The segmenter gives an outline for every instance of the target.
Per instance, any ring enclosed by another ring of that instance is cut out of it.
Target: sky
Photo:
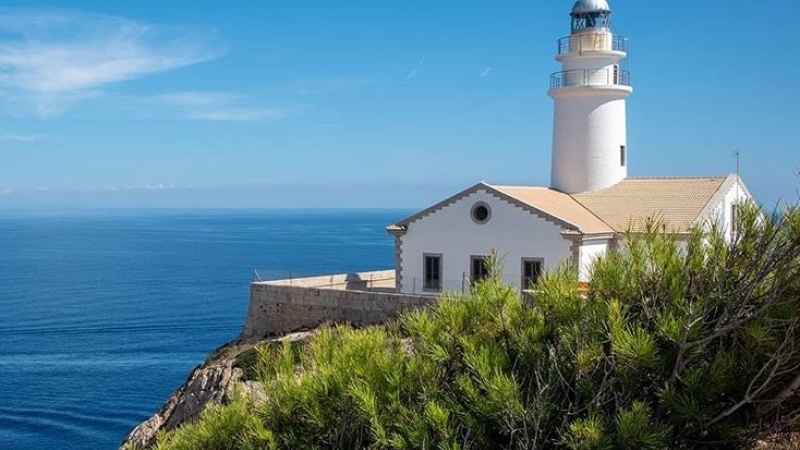
[[[0,12],[0,208],[56,207],[423,207],[481,181],[499,184],[549,185],[553,102],[547,95],[550,73],[561,70],[555,61],[556,39],[568,35],[571,0],[470,0],[342,1],[310,0],[237,2],[138,0],[134,2],[6,0]],[[614,31],[629,38],[629,66],[634,92],[627,102],[630,176],[722,175],[736,171],[734,152],[741,152],[741,173],[753,194],[765,205],[797,200],[800,162],[800,24],[800,2],[785,0],[766,2],[731,0],[648,2],[637,0],[611,0]]]

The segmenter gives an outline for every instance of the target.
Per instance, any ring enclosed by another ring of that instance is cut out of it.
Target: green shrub
[[[278,448],[272,431],[268,429],[260,419],[252,414],[253,406],[248,399],[238,395],[229,406],[209,405],[198,422],[184,426],[171,433],[160,435],[156,450],[189,450],[193,449],[216,450],[268,450]]]
[[[493,277],[475,286],[465,298],[444,296],[435,308],[410,312],[388,327],[359,330],[341,327],[320,329],[311,343],[299,348],[290,344],[264,346],[243,358],[268,395],[267,402],[255,405],[240,397],[231,406],[209,408],[198,423],[163,437],[158,449],[245,449],[256,448],[305,449],[664,449],[739,448],[763,431],[796,425],[800,382],[800,212],[791,209],[779,217],[763,217],[755,209],[742,211],[737,238],[730,244],[719,235],[695,233],[680,241],[653,226],[647,233],[629,236],[619,247],[595,263],[590,292],[581,294],[569,265],[541,277],[533,305],[524,303],[516,291]]]

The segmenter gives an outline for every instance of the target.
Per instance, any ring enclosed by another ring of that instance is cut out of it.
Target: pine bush
[[[228,406],[209,408],[198,422],[163,437],[157,449],[557,449],[588,450],[741,448],[764,432],[797,426],[800,403],[800,215],[795,208],[767,218],[754,208],[744,210],[732,243],[719,232],[672,236],[654,222],[645,233],[630,235],[594,265],[589,292],[579,291],[573,266],[568,264],[540,278],[533,304],[525,303],[516,291],[492,275],[463,297],[444,295],[436,307],[407,313],[395,324],[358,330],[340,326],[320,329],[308,345],[260,346],[253,371],[269,396],[265,403],[255,404],[241,397]]]

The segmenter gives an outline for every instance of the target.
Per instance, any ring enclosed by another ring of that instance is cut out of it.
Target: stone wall
[[[370,291],[381,290],[389,292],[395,292],[396,278],[395,270],[386,270],[370,272],[332,275],[304,278],[289,279],[266,282],[262,283],[276,286],[314,287],[315,288],[339,290],[364,291]]]
[[[437,297],[401,294],[394,293],[394,270],[367,273],[252,283],[249,310],[241,338],[245,343],[271,336],[312,329],[324,323],[348,323],[359,326],[380,324],[398,316],[399,312],[433,305]]]

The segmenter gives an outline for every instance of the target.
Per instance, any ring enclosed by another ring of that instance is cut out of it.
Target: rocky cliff
[[[253,346],[232,343],[226,345],[219,349],[202,365],[195,368],[184,385],[172,395],[159,411],[149,419],[138,426],[128,435],[121,445],[121,449],[126,450],[137,448],[146,448],[155,444],[157,433],[162,430],[167,431],[175,429],[182,424],[195,420],[210,402],[224,404],[230,400],[234,383],[240,379],[243,372],[241,368],[233,367],[237,356]]]
[[[155,445],[158,431],[169,431],[196,420],[210,403],[227,404],[231,399],[236,388],[240,388],[249,396],[258,400],[264,398],[265,394],[258,383],[246,380],[246,364],[243,360],[248,352],[261,343],[289,341],[304,341],[310,338],[313,332],[292,333],[280,338],[257,342],[234,341],[218,349],[201,365],[193,369],[187,380],[151,418],[137,426],[125,439],[120,446],[120,450],[146,449]]]

